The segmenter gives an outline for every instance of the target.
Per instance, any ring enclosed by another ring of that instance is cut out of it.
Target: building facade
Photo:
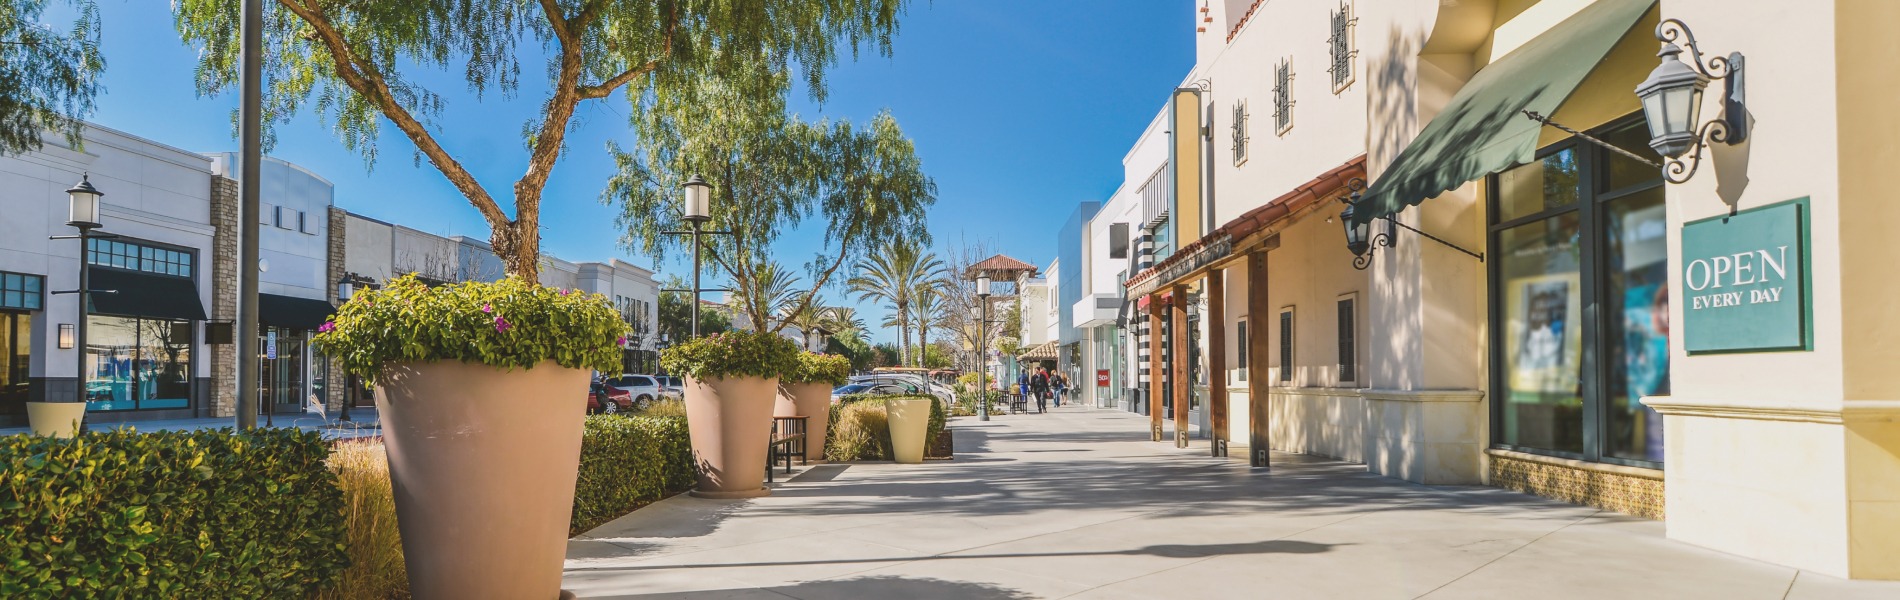
[[[1161,185],[1144,204],[1130,241],[1152,248],[1153,265],[1133,269],[1124,288],[1132,319],[1158,335],[1135,338],[1155,438],[1269,465],[1268,448],[1362,462],[1370,472],[1423,483],[1493,485],[1665,520],[1672,539],[1834,576],[1900,579],[1900,417],[1900,377],[1887,367],[1900,353],[1882,341],[1900,319],[1887,305],[1887,266],[1898,252],[1879,233],[1895,208],[1864,173],[1900,153],[1884,136],[1900,129],[1886,103],[1900,53],[1873,28],[1900,17],[1889,3],[1847,0],[1796,5],[1699,0],[1225,1],[1196,6],[1197,65],[1164,109],[1168,165],[1122,186]],[[1709,73],[1695,113],[1638,102],[1637,87],[1681,59]],[[1699,142],[1669,148],[1667,130]],[[1093,261],[1114,245],[1090,244]]]

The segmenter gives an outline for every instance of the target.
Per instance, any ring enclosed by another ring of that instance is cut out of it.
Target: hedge
[[[570,535],[577,535],[628,513],[640,507],[691,487],[696,481],[686,419],[682,417],[595,415],[586,419]]]
[[[23,435],[0,437],[0,598],[146,597],[264,598],[305,596],[340,573],[346,562],[341,492],[325,462],[331,447],[317,433],[288,429],[171,431],[140,434],[123,428],[63,440]]]
[[[947,417],[942,401],[934,396],[910,395],[869,395],[857,394],[843,397],[840,404],[831,406],[829,426],[824,448],[826,459],[830,461],[894,460],[887,414],[882,400],[898,398],[929,398],[931,405],[925,448],[931,447],[946,425]]]

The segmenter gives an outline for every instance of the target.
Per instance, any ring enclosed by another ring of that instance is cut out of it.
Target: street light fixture
[[[1684,23],[1676,19],[1666,19],[1658,26],[1656,36],[1664,44],[1658,55],[1662,61],[1636,89],[1651,136],[1650,146],[1668,160],[1663,177],[1673,183],[1685,183],[1699,167],[1703,148],[1708,142],[1739,143],[1747,138],[1745,99],[1742,70],[1743,58],[1739,52],[1704,60],[1693,35]],[[1725,81],[1724,114],[1722,119],[1701,123],[1699,111],[1704,90],[1710,81],[1716,79]],[[1685,49],[1676,43],[1680,38],[1691,55],[1686,63],[1680,56]]]
[[[690,224],[690,231],[664,231],[666,235],[690,235],[693,252],[693,283],[691,289],[667,289],[661,291],[674,292],[690,292],[689,310],[691,323],[691,338],[698,338],[700,330],[700,299],[702,292],[726,290],[701,288],[701,257],[703,248],[702,235],[729,235],[731,231],[707,231],[703,229],[705,223],[711,221],[710,208],[711,185],[695,173],[683,185],[683,201],[682,218]]]
[[[82,174],[82,181],[67,190],[69,198],[69,224],[80,232],[75,236],[53,236],[49,239],[77,239],[80,243],[78,255],[78,287],[74,290],[52,292],[56,294],[76,294],[78,298],[78,316],[69,336],[67,325],[61,324],[59,346],[63,348],[76,348],[76,381],[74,402],[82,403],[86,401],[87,376],[86,364],[87,327],[90,293],[115,293],[115,290],[94,290],[90,288],[89,268],[90,242],[94,239],[117,238],[114,234],[93,231],[100,228],[100,198],[105,194],[89,183],[89,174]]]
[[[989,409],[990,405],[988,393],[988,352],[986,340],[986,334],[990,324],[987,313],[989,306],[988,300],[991,294],[991,277],[986,273],[980,273],[975,280],[975,290],[979,305],[974,309],[978,320],[977,341],[978,368],[979,378],[977,391],[980,421],[990,421]]]

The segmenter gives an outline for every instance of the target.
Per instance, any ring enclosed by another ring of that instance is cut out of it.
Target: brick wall
[[[237,317],[239,230],[239,186],[236,180],[214,175],[211,179],[211,220],[214,227],[212,264],[213,292],[212,321],[232,324]],[[234,417],[236,412],[237,369],[235,344],[211,344],[212,391],[207,395],[209,417]]]
[[[1660,520],[1665,517],[1664,482],[1660,471],[1608,465],[1601,465],[1495,450],[1490,452],[1489,480],[1491,485],[1564,501],[1587,505],[1637,516]]]
[[[333,206],[328,209],[327,282],[339,282],[345,273],[345,256],[346,211]],[[342,409],[347,387],[347,382],[339,364],[336,360],[320,361],[316,364],[326,364],[328,370],[325,375],[326,387],[325,409],[334,414]],[[330,285],[325,295],[333,305],[340,303],[335,285]]]

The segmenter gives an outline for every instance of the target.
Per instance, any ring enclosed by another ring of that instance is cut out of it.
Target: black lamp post
[[[988,300],[991,294],[991,280],[988,274],[979,274],[975,281],[975,292],[978,299],[977,315],[978,323],[976,352],[978,361],[977,367],[979,375],[978,390],[979,421],[990,421],[989,409],[990,405],[987,386],[988,380],[986,334],[990,324],[988,317]]]
[[[337,297],[339,303],[347,303],[352,299],[358,287],[368,285],[369,281],[358,277],[352,274],[347,273],[337,282]],[[351,403],[347,397],[341,404],[341,411],[339,419],[345,422],[351,421],[349,410]],[[353,386],[349,386],[346,378],[345,391],[346,396],[350,393]]]
[[[1742,71],[1743,59],[1739,52],[1704,60],[1692,34],[1683,22],[1668,18],[1658,26],[1656,37],[1664,44],[1658,55],[1662,61],[1636,89],[1651,136],[1650,146],[1667,160],[1663,177],[1673,183],[1685,183],[1699,167],[1703,148],[1708,142],[1739,143],[1747,138],[1747,128]],[[1724,118],[1700,123],[1700,106],[1704,91],[1710,80],[1725,80]],[[1685,43],[1690,56],[1686,63],[1682,58],[1683,48],[1677,44],[1678,39]]]
[[[706,291],[725,291],[716,289],[710,290],[701,287],[701,273],[702,235],[730,234],[730,231],[708,231],[703,229],[705,223],[710,222],[710,184],[697,175],[693,175],[684,185],[684,197],[683,218],[690,224],[690,231],[665,231],[666,234],[691,236],[693,252],[693,283],[690,289],[669,289],[661,291],[692,293],[689,305],[692,338],[698,338],[700,329],[700,295]]]
[[[115,293],[115,290],[90,290],[89,266],[90,240],[119,237],[112,234],[93,231],[100,228],[100,199],[104,194],[89,183],[89,174],[82,174],[82,181],[67,190],[69,198],[69,218],[68,225],[78,229],[78,236],[54,236],[50,239],[78,239],[80,243],[78,258],[79,269],[77,289],[70,291],[55,291],[54,294],[72,293],[78,295],[78,310],[75,329],[76,371],[74,402],[84,403],[87,399],[87,382],[86,363],[88,318],[90,293]]]

